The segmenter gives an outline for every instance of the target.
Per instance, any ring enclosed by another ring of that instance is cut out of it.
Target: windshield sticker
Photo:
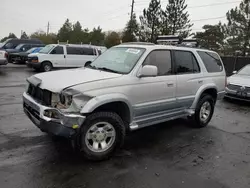
[[[141,50],[135,49],[130,48],[125,51],[128,53],[138,54],[140,51]]]

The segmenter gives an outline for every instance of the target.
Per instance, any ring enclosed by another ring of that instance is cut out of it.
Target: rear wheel
[[[195,113],[192,117],[192,126],[199,128],[201,128],[207,126],[210,121],[212,117],[214,112],[215,100],[211,95],[207,94],[203,94],[200,99],[198,103],[196,108]]]
[[[47,72],[51,71],[53,67],[51,63],[49,62],[44,62],[43,64],[42,62],[42,67],[41,67],[43,72]]]
[[[125,134],[125,128],[124,124],[122,120],[116,113],[110,112],[97,112],[90,115],[82,126],[79,140],[81,153],[82,152],[85,157],[91,160],[103,160],[109,158],[113,153],[117,149],[121,146],[124,140]]]

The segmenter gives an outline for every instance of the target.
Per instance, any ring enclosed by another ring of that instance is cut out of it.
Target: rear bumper
[[[0,60],[0,65],[7,65],[8,63],[8,61],[6,60]]]
[[[77,133],[79,129],[83,123],[86,117],[84,116],[73,114],[65,114],[61,112],[57,109],[44,106],[38,103],[29,96],[28,94],[24,93],[23,96],[23,105],[24,111],[25,113],[34,124],[43,131],[58,136],[60,136],[68,138],[73,138]],[[45,117],[45,112],[50,112],[57,113],[57,114],[59,118],[58,119],[50,118],[46,116]]]

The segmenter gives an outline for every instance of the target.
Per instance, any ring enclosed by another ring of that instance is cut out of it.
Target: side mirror
[[[237,74],[237,71],[233,71],[233,74]]]
[[[150,65],[147,65],[143,66],[139,75],[139,77],[152,77],[157,76],[158,72],[158,68],[156,66]]]

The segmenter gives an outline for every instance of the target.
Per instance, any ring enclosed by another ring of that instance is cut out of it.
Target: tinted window
[[[93,48],[83,48],[84,52],[84,55],[94,55],[94,51]]]
[[[194,73],[200,72],[198,64],[194,56],[191,52],[181,51],[174,51],[174,55],[175,61],[176,70],[177,74]]]
[[[70,55],[83,55],[83,49],[78,47],[66,47],[67,51],[67,54]]]
[[[21,51],[26,51],[30,49],[31,47],[31,45],[23,45],[20,50]]]
[[[5,46],[6,49],[10,49],[15,47],[13,43],[7,43]]]
[[[51,52],[51,54],[64,54],[63,47],[62,46],[58,46],[54,48]]]
[[[223,69],[221,61],[218,55],[214,53],[209,52],[205,52],[199,51],[198,53],[203,61],[206,68],[208,72],[221,72]]]
[[[160,50],[156,50],[158,51],[152,51],[147,57],[144,62],[144,65],[153,65],[157,67],[158,69],[158,76],[161,76],[171,74],[172,69],[171,60],[171,56],[170,51]]]

